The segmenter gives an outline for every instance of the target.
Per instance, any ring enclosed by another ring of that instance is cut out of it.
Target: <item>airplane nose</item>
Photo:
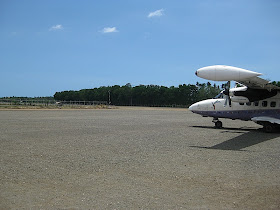
[[[189,110],[193,111],[193,106],[192,104],[189,108]]]
[[[193,112],[197,110],[198,106],[197,104],[192,104],[189,108],[189,110]]]
[[[195,74],[197,77],[198,72],[196,70]]]

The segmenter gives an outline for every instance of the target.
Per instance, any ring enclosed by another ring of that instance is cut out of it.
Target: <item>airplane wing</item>
[[[270,91],[273,90],[280,90],[280,87],[276,86],[272,84],[267,80],[257,77],[263,74],[256,72],[236,67],[223,65],[215,65],[213,66],[209,66],[198,69],[195,74],[199,77],[210,80],[217,81],[235,81],[248,87],[248,88],[257,89],[265,89]]]
[[[252,78],[242,79],[238,80],[237,82],[242,84],[250,88],[257,89],[266,89],[270,91],[276,89],[280,90],[280,87],[276,86],[272,84],[267,80],[263,79],[259,77],[250,77]]]
[[[273,123],[280,124],[280,120],[272,117],[264,116],[258,116],[260,117],[255,117],[251,119],[252,121],[256,122],[260,121],[264,122],[268,122]]]

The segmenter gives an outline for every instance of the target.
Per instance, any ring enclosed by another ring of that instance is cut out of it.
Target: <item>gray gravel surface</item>
[[[225,129],[214,129],[210,118],[203,118],[184,109],[132,108],[120,108],[107,110],[38,110],[0,111],[0,209],[235,209],[280,209],[280,132],[269,134],[263,133],[258,125],[251,122],[224,120]]]

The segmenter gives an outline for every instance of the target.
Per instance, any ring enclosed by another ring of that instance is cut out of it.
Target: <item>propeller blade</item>
[[[226,94],[226,98],[225,102],[224,107],[227,106],[227,105],[229,101],[229,105],[231,108],[231,101],[229,93],[230,87],[230,81],[228,81],[228,82],[224,84],[224,91],[223,92],[225,96]]]

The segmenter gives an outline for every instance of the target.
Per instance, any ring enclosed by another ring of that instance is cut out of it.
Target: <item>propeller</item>
[[[223,93],[226,97],[225,103],[224,106],[228,106],[227,105],[228,102],[230,107],[231,107],[232,102],[231,104],[231,99],[229,95],[230,85],[230,81],[229,81],[225,84],[224,85],[224,89]]]

